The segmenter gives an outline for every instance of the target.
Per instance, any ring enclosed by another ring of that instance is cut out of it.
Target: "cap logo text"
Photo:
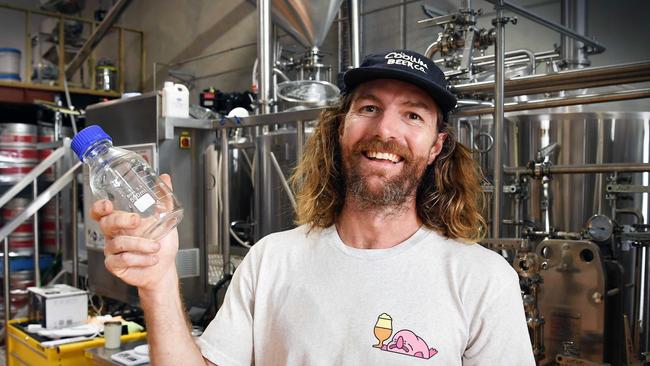
[[[406,54],[402,52],[390,52],[384,57],[389,65],[393,64],[406,66],[412,69],[420,71],[426,74],[429,66],[425,63],[418,57]]]

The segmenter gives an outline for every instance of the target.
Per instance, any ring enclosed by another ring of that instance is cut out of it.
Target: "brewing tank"
[[[574,112],[570,113],[554,112],[550,113],[508,113],[505,117],[504,129],[505,137],[503,165],[511,167],[521,167],[532,161],[542,159],[553,165],[574,165],[648,162],[648,140],[650,112]],[[525,188],[521,218],[544,228],[546,219],[551,228],[563,231],[580,232],[589,218],[596,213],[612,216],[612,201],[606,198],[606,188],[613,178],[610,173],[553,175],[548,182],[548,194],[544,193],[544,180],[529,178]],[[464,142],[473,141],[475,157],[487,177],[491,178],[494,167],[494,148],[492,144],[495,134],[492,116],[481,116],[459,119],[471,123],[473,136],[467,136],[469,129],[463,127],[459,133],[459,139]],[[641,211],[646,219],[650,213],[644,199],[648,194],[635,194],[624,200],[616,200],[617,208],[634,208]],[[505,192],[503,202],[503,220],[514,220],[514,196]],[[618,173],[617,181],[637,185],[643,184],[644,173]],[[505,236],[514,237],[514,225],[508,224],[502,226]],[[515,184],[515,175],[504,175],[504,185]],[[621,217],[621,223],[632,223],[629,217]],[[553,149],[543,149],[555,144]]]
[[[295,129],[280,129],[257,137],[255,185],[255,241],[273,232],[294,228],[294,212],[291,202],[281,180],[289,176],[296,165],[297,159],[296,144],[297,138]],[[281,177],[272,160],[274,156],[283,172]]]
[[[505,115],[503,166],[522,167],[531,161],[544,161],[551,165],[576,166],[587,164],[649,163],[650,151],[650,112],[574,112],[550,111],[546,113],[509,113]],[[608,185],[628,186],[632,191],[635,187],[648,186],[648,173],[595,173],[591,174],[553,174],[546,179],[504,174],[502,208],[502,237],[520,237],[526,228],[544,232],[555,231],[582,233],[589,218],[596,214],[606,215],[620,225],[647,224],[650,213],[648,206],[648,193],[610,194],[607,189]],[[602,355],[611,360],[621,359],[620,350],[605,346],[623,337],[623,314],[634,314],[641,296],[647,297],[648,274],[638,265],[639,249],[629,242],[617,240],[598,243],[599,256],[603,258],[602,266],[606,274],[607,288],[618,288],[621,292],[607,298],[603,316],[607,319],[604,330],[590,341],[581,345],[585,355]],[[548,322],[544,330],[544,340],[549,363],[561,348],[562,341],[569,341],[575,324],[557,321],[558,310],[547,303],[549,291],[561,288],[567,292],[561,298],[575,294],[574,281],[578,278],[576,274],[553,277],[554,271],[542,271],[542,295],[540,305]],[[457,129],[459,140],[474,145],[474,155],[490,181],[494,167],[494,125],[491,115],[452,120]],[[566,305],[564,309],[575,315],[590,310]],[[646,289],[637,294],[631,283]],[[639,316],[648,318],[644,310]],[[647,278],[634,279],[639,274]]]

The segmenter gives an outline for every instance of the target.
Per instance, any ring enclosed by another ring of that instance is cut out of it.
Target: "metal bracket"
[[[490,184],[482,184],[482,188],[484,193],[493,193],[494,191],[494,186]]]
[[[503,188],[503,192],[506,194],[514,194],[521,193],[522,191],[522,189],[520,185],[518,184],[512,184],[510,185],[504,185]]]
[[[606,187],[606,191],[609,193],[646,193],[650,192],[650,186],[639,185],[623,184],[608,184]]]
[[[479,244],[491,250],[507,250],[524,251],[528,251],[532,248],[529,239],[515,238],[500,238],[498,239],[484,239],[478,242]]]
[[[504,24],[511,23],[514,25],[516,25],[518,21],[516,17],[509,17],[506,16],[502,17],[492,18],[492,24],[493,26],[497,26],[499,24]]]
[[[445,15],[437,17],[417,21],[417,25],[421,27],[427,27],[440,26],[451,23],[455,22],[459,18],[458,14],[448,14],[450,15]]]
[[[566,355],[557,355],[556,360],[557,364],[561,366],[611,366],[607,363],[600,363],[591,361],[577,357]]]

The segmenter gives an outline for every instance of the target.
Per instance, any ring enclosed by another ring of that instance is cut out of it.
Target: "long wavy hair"
[[[478,241],[484,236],[486,224],[481,214],[484,202],[483,192],[481,185],[482,175],[468,148],[457,142],[452,131],[438,113],[438,130],[448,134],[441,151],[433,163],[426,168],[416,193],[416,204],[418,216],[425,226],[436,231],[449,238],[470,241]],[[346,193],[339,136],[339,128],[350,107],[352,100],[352,92],[341,98],[340,103],[323,111],[312,135],[306,142],[303,157],[290,179],[296,197],[296,223],[323,228],[333,225],[337,219],[343,207]]]

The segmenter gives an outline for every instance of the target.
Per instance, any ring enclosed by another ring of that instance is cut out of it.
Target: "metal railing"
[[[21,212],[10,221],[0,228],[0,240],[3,244],[3,266],[5,339],[7,339],[7,329],[11,315],[10,286],[9,235],[33,215],[35,219],[34,226],[35,235],[34,240],[34,270],[36,287],[40,285],[40,267],[39,244],[37,231],[38,227],[36,219],[38,211],[70,183],[76,185],[76,173],[82,162],[76,163],[39,195],[37,188],[37,179],[43,172],[52,167],[63,157],[70,152],[70,138],[64,138],[62,146],[57,149],[33,169],[23,178],[4,194],[0,198],[0,208],[6,204],[28,186],[33,183],[33,201]],[[78,263],[77,256],[77,240],[76,227],[73,226],[72,234],[73,250],[73,267],[74,285],[77,286]],[[77,215],[77,197],[73,188],[72,203],[72,212],[73,224]]]

